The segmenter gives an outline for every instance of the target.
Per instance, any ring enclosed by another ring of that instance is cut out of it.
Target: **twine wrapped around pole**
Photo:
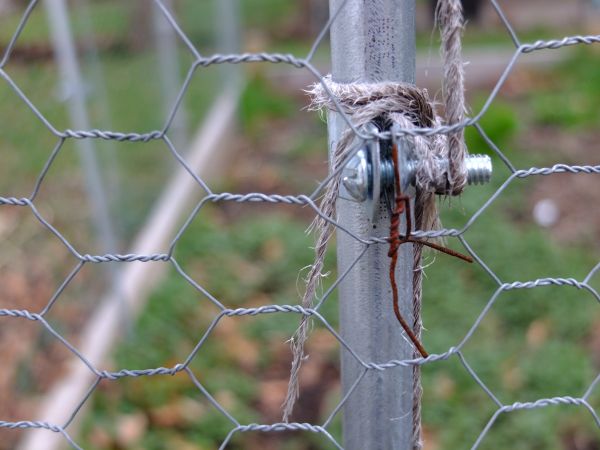
[[[441,48],[443,67],[443,95],[445,108],[446,124],[451,125],[463,123],[466,109],[465,105],[464,68],[462,57],[463,14],[461,0],[439,0],[436,11],[436,18],[441,34]],[[460,128],[456,131],[448,134],[448,152],[450,173],[449,182],[449,194],[454,195],[459,195],[467,183],[467,176],[464,167],[464,163],[467,151],[464,139],[464,128]]]
[[[308,109],[339,111],[330,94],[331,93],[355,127],[359,128],[376,119],[381,120],[389,125],[396,124],[402,129],[438,127],[444,122],[437,115],[426,90],[407,83],[360,83],[340,84],[333,82],[329,76],[310,87],[308,93],[313,101]],[[459,195],[468,181],[464,163],[467,154],[463,129],[459,128],[447,135],[417,136],[411,137],[417,161],[416,175],[415,226],[420,230],[436,229],[439,224],[434,194],[439,193],[439,186],[446,186],[445,195]],[[436,12],[437,21],[441,31],[444,72],[443,91],[447,126],[463,123],[465,111],[463,66],[461,54],[461,39],[463,27],[462,8],[460,0],[440,0]],[[315,259],[306,278],[306,289],[302,299],[302,306],[308,308],[312,307],[321,278],[327,245],[335,230],[331,223],[317,216],[310,229],[316,232]],[[287,395],[284,404],[283,419],[287,423],[299,394],[299,372],[305,356],[304,346],[309,334],[309,318],[303,317],[299,327],[291,340],[293,358]],[[414,244],[413,305],[413,332],[419,337],[422,329],[420,316],[422,288],[422,268],[421,263],[422,245]],[[334,149],[329,171],[334,172],[345,164],[353,148],[354,132],[349,128],[344,133]],[[413,449],[421,449],[420,401],[421,393],[419,365],[414,367]],[[337,174],[329,184],[319,206],[325,217],[336,219],[336,207],[341,175]],[[448,165],[437,164],[441,160],[448,160]]]

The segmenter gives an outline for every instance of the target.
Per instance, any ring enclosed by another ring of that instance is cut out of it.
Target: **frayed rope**
[[[308,93],[312,101],[308,109],[339,111],[334,99],[357,129],[376,119],[403,129],[439,127],[443,122],[436,114],[434,106],[426,90],[407,83],[358,83],[344,84],[336,83],[328,76],[320,83],[316,83],[309,88]],[[416,181],[417,194],[415,199],[416,225],[421,230],[436,229],[439,225],[434,194],[459,195],[468,181],[464,164],[467,152],[464,141],[463,129],[446,135],[410,136],[417,162]],[[463,67],[461,55],[461,38],[463,25],[461,0],[440,0],[437,9],[437,20],[441,30],[444,68],[444,81],[443,90],[447,125],[463,122],[465,112]],[[327,245],[335,230],[335,226],[319,215],[310,227],[316,234],[315,259],[306,278],[306,289],[302,299],[302,307],[311,308],[321,279]],[[288,392],[284,404],[283,419],[287,423],[299,394],[299,373],[302,363],[306,358],[304,348],[309,332],[310,317],[303,317],[299,327],[290,341],[293,354]],[[420,314],[422,269],[420,263],[422,246],[414,245],[415,274],[413,278],[413,308],[415,333],[420,336],[421,328]],[[345,163],[353,150],[354,132],[349,128],[342,135],[336,145],[331,158],[330,171],[335,172]],[[320,208],[324,216],[336,220],[336,205],[341,177],[339,172],[329,183],[321,201]],[[421,448],[420,425],[420,375],[418,369],[415,373],[415,399],[413,436],[414,448]]]

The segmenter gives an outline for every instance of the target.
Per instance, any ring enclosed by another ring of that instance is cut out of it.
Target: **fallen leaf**
[[[267,262],[272,263],[279,261],[283,256],[285,251],[285,247],[281,239],[275,238],[271,238],[266,240],[261,247],[261,255]]]
[[[456,388],[456,382],[445,373],[441,373],[435,377],[434,386],[434,392],[436,396],[441,399],[446,400],[453,396],[455,392]]]
[[[528,328],[526,334],[526,341],[529,347],[536,349],[542,346],[547,340],[549,336],[550,332],[550,322],[546,319],[539,319],[532,322]]]
[[[88,438],[93,447],[105,449],[113,447],[113,440],[110,434],[104,427],[98,426],[94,426],[88,436]]]
[[[260,382],[259,387],[259,408],[266,420],[276,420],[280,418],[282,410],[282,405],[287,392],[288,382],[287,380],[275,379],[277,380],[265,380]]]
[[[159,406],[150,410],[149,414],[152,423],[160,427],[171,428],[183,425],[187,425],[198,422],[206,414],[206,407],[200,402],[191,398],[183,397],[174,402]]]
[[[116,439],[119,445],[125,448],[129,448],[139,441],[146,433],[148,426],[148,418],[142,413],[135,413],[133,414],[124,414],[116,417],[116,421],[117,425],[116,430]]]
[[[506,389],[514,391],[520,389],[524,383],[522,372],[518,366],[509,367],[502,371],[502,379],[503,385]]]
[[[440,448],[438,434],[436,431],[426,426],[423,426],[422,429],[423,450],[437,450]]]
[[[234,319],[228,319],[220,322],[214,333],[219,340],[222,347],[226,350],[228,358],[233,360],[239,367],[247,371],[252,371],[256,366],[260,351],[259,342],[249,339],[242,335],[239,322]]]

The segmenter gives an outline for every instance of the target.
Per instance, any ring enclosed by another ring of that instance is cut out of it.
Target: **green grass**
[[[597,373],[587,345],[598,318],[596,303],[590,294],[568,286],[503,292],[464,348],[464,356],[481,379],[504,404],[562,395],[581,396]],[[177,259],[213,294],[231,307],[273,303],[281,304],[298,302],[297,273],[311,258],[310,239],[301,238],[306,224],[286,215],[252,213],[252,206],[236,220],[226,222],[216,206],[200,215],[178,245]],[[464,237],[504,283],[546,277],[571,276],[581,280],[593,266],[595,259],[584,247],[562,246],[528,220],[515,221],[514,213],[527,207],[525,199],[533,179],[517,180],[475,223]],[[244,368],[220,340],[229,334],[212,336],[191,365],[211,394],[230,401],[228,409],[240,422],[263,421],[253,406],[260,401],[259,391],[264,372],[278,363],[272,347],[285,348],[283,343],[293,330],[296,322],[272,316],[238,321],[230,333],[253,345],[255,362]],[[153,367],[182,360],[208,325],[216,310],[192,293],[184,295],[176,275],[162,285],[137,323],[134,338],[119,347],[115,357],[117,367]],[[429,253],[425,262],[436,262],[426,270],[424,306],[425,344],[431,352],[442,352],[459,343],[480,314],[498,286],[482,268]],[[497,408],[460,363],[454,358],[426,366],[423,371],[424,394],[423,419],[429,436],[442,448],[469,448]],[[564,449],[559,442],[571,432],[585,439],[595,439],[594,424],[585,410],[569,407],[557,407],[502,416],[488,434],[480,448]],[[142,411],[149,416],[160,405],[172,403],[174,398],[203,398],[188,382],[169,387],[159,381],[122,380],[117,391],[95,400],[94,415],[85,423],[88,437],[97,422],[115,427],[115,418],[127,411]],[[498,99],[480,122],[489,136],[519,167],[550,162],[514,146],[527,124],[518,125],[519,105]],[[276,115],[290,115],[294,105],[273,94],[259,78],[243,97],[242,117],[246,132],[255,135]],[[215,448],[231,426],[218,412],[210,409],[198,421],[180,426],[177,435],[193,448]],[[445,226],[461,226],[503,182],[508,173],[495,159],[496,173],[492,185],[470,190],[459,200],[442,209]],[[171,429],[152,424],[143,440],[144,448],[164,448],[175,438]],[[485,152],[486,144],[476,133],[468,132],[469,146]],[[335,295],[326,304],[326,317],[337,327]],[[290,449],[306,448],[304,436],[285,440]],[[230,448],[250,448],[247,441],[238,440]],[[275,259],[266,258],[272,246],[279,249]],[[324,442],[316,442],[312,448],[329,448]],[[460,249],[459,243],[450,240],[450,246]],[[335,424],[334,435],[339,436],[339,424]],[[334,352],[326,357],[336,360]]]
[[[568,395],[581,396],[598,372],[586,344],[598,319],[596,303],[590,293],[570,287],[549,287],[523,291],[510,291],[501,294],[464,349],[465,357],[483,381],[504,404],[520,401],[533,401],[540,398]],[[546,277],[572,276],[581,280],[593,266],[595,259],[583,248],[562,248],[533,225],[521,226],[512,223],[505,212],[514,207],[514,201],[527,194],[526,183],[521,182],[503,196],[465,235],[466,239],[503,282],[522,281]],[[442,256],[437,256],[435,264],[427,271],[423,314],[426,328],[425,344],[431,351],[442,352],[462,339],[498,287],[490,276],[480,267],[448,261]],[[495,405],[455,359],[454,361],[424,368],[424,423],[435,431],[442,448],[465,448],[472,444],[495,410]],[[558,439],[563,431],[564,424],[588,413],[557,407],[550,410],[517,414],[497,423],[482,449],[505,448],[510,443],[514,449],[561,449]],[[461,202],[466,214],[453,211],[459,221],[464,221],[479,205],[479,201],[471,202],[467,193]],[[580,422],[580,434],[591,436],[595,434],[592,422],[586,418]],[[540,343],[531,337],[540,329]]]
[[[584,48],[578,48],[571,57],[560,66],[552,79],[545,83],[543,87],[534,95],[530,96],[536,120],[540,125],[566,128],[575,132],[584,129],[596,128],[600,122],[600,117],[597,106],[600,101],[600,67],[596,64],[590,64],[590,60],[599,61],[598,55]]]
[[[597,373],[588,344],[598,319],[597,306],[589,293],[569,287],[550,287],[502,293],[463,350],[468,363],[504,404],[562,395],[580,396]],[[304,234],[309,221],[296,210],[247,205],[238,209],[220,205],[205,207],[178,243],[175,256],[186,272],[228,307],[298,303],[303,284],[300,276],[312,257],[312,238]],[[173,377],[126,378],[115,382],[103,382],[90,401],[91,407],[78,442],[86,449],[99,450],[97,430],[105,430],[113,447],[118,449],[119,423],[128,415],[141,414],[149,424],[133,448],[214,449],[233,425],[210,405],[184,372]],[[297,326],[297,316],[270,315],[253,318],[224,318],[190,365],[202,384],[242,423],[265,421],[259,412],[261,385],[267,378],[285,379],[288,353],[286,341]],[[515,100],[496,99],[480,123],[488,135],[518,167],[551,164],[553,155],[531,155],[517,144],[528,127],[551,125],[567,132],[593,129],[599,122],[600,89],[597,57],[588,52],[578,52],[554,73],[555,80]],[[526,197],[535,179],[517,180],[475,223],[464,238],[504,282],[562,275],[582,279],[596,261],[588,248],[560,245],[521,214],[527,207]],[[112,357],[115,369],[171,366],[183,360],[207,329],[218,310],[211,302],[171,270]],[[440,255],[427,254],[426,262],[436,261],[427,269],[424,290],[425,345],[431,352],[443,352],[463,338],[498,287],[480,265],[468,265]],[[423,419],[429,436],[445,449],[469,448],[494,412],[496,406],[455,358],[426,366],[423,371],[424,394]],[[105,122],[96,93],[90,92],[92,124],[122,131],[149,131],[161,127],[164,117],[156,86],[156,62],[149,53],[112,52],[102,54],[111,124]],[[2,159],[0,193],[26,196],[56,140],[4,84],[0,83],[0,152]],[[501,416],[480,448],[546,449],[561,450],[560,439],[572,432],[590,441],[598,434],[585,410],[565,406]],[[106,143],[97,143],[100,154],[114,152],[121,180],[126,180],[115,205],[127,214],[122,225],[127,236],[133,236],[168,174],[170,157],[161,143],[140,144],[120,143],[112,151]],[[240,120],[246,140],[259,143],[276,121],[293,122],[301,115],[295,102],[276,93],[259,74],[251,79],[241,101]],[[56,103],[57,70],[49,62],[26,66],[9,63],[8,72],[58,130],[69,126],[65,106]],[[56,221],[70,222],[64,192],[76,190],[64,180],[80,180],[74,143],[68,142],[52,170],[39,198],[57,215]],[[294,179],[303,159],[319,157],[325,162],[325,142],[302,130],[287,136],[287,149],[278,156],[284,181],[295,187],[311,186],[316,174]],[[501,184],[508,174],[496,157],[493,185],[473,189],[441,210],[445,226],[460,227]],[[281,0],[242,2],[247,29],[255,29],[296,13],[296,4]],[[209,104],[220,74],[216,69],[197,72],[186,98],[190,124],[196,125]],[[186,1],[182,25],[195,42],[213,46],[208,2]],[[127,21],[118,2],[94,3],[94,21],[100,35],[126,40]],[[42,8],[33,13],[20,44],[31,45],[49,40]],[[302,434],[279,442],[285,450],[304,449],[308,439],[315,449],[330,447],[316,436]],[[337,328],[337,297],[335,293],[324,305],[323,315]],[[6,43],[17,23],[15,16],[0,21],[0,42]],[[337,346],[315,350],[323,365],[337,363]],[[486,142],[472,129],[466,131],[470,148],[489,153]],[[284,39],[267,45],[305,51],[308,43]],[[340,396],[332,387],[318,419],[323,420]],[[493,32],[478,37],[477,45],[509,40],[505,34]],[[327,266],[332,272],[323,289],[336,279],[334,249],[328,255]],[[230,448],[252,448],[240,436]],[[183,414],[172,424],[165,420],[172,414]],[[474,112],[486,96],[475,96]],[[75,34],[80,37],[84,30],[75,20]],[[340,437],[339,421],[334,423],[333,434]],[[182,50],[182,72],[189,59]],[[460,250],[459,242],[450,240],[448,244]],[[316,324],[315,334],[328,334]]]
[[[94,2],[92,10],[93,15],[92,32],[103,38],[124,38],[128,27],[128,18],[127,13],[120,2],[112,1]],[[48,43],[49,29],[44,5],[39,4],[34,9],[18,41],[19,45],[26,46],[37,45]],[[0,16],[0,42],[4,45],[9,42],[21,19],[20,13]],[[73,35],[77,40],[86,38],[90,31],[85,21],[81,20],[77,8],[72,21]]]
[[[224,227],[218,219],[218,211],[212,209],[201,214],[177,246],[176,257],[178,262],[213,295],[232,308],[254,304],[298,304],[297,274],[310,260],[312,254],[307,239],[299,239],[304,233],[304,226],[274,211],[260,216],[251,215]],[[239,332],[221,334],[219,326],[193,361],[191,368],[214,397],[230,399],[228,411],[242,423],[261,422],[261,417],[252,407],[257,401],[258,385],[264,370],[278,363],[276,357],[268,348],[286,348],[285,340],[294,332],[298,317],[293,316],[271,316],[246,319],[225,318],[221,321],[232,322]],[[217,312],[216,308],[173,273],[152,296],[148,306],[138,320],[133,333],[115,352],[114,364],[119,367],[146,367],[168,365],[184,359],[202,335]],[[118,398],[112,395],[94,402],[94,412],[84,427],[89,431],[99,423],[106,423],[110,429],[115,427],[114,417],[129,411],[144,411],[150,415],[159,407],[182,398],[191,398],[205,404],[207,410],[201,421],[178,426],[177,432],[166,427],[152,427],[142,443],[143,448],[164,448],[165,442],[159,435],[177,433],[182,440],[192,442],[200,448],[212,448],[233,427],[220,413],[208,406],[200,393],[188,380],[174,383],[170,379],[158,378],[145,380],[125,379],[110,388],[119,392]],[[250,348],[257,351],[256,357],[240,368],[240,352],[227,346],[246,341],[252,343]],[[335,322],[335,306],[331,298],[323,313]],[[328,258],[328,266],[332,267],[333,259]],[[336,359],[335,353],[326,357]],[[176,378],[187,378],[184,374]]]
[[[584,345],[595,321],[597,307],[590,294],[567,287],[503,293],[465,348],[465,356],[481,378],[504,403],[562,395],[580,396],[594,378],[596,370]],[[270,303],[297,303],[296,273],[311,258],[306,239],[300,239],[305,226],[286,218],[271,214],[251,215],[224,227],[213,210],[201,216],[178,245],[177,260],[203,280],[201,284],[230,307]],[[466,236],[467,240],[494,268],[503,281],[527,280],[535,277],[567,275],[565,271],[584,273],[592,267],[593,259],[581,249],[565,249],[551,243],[548,238],[532,225],[524,229],[512,224],[504,211],[512,205],[514,198],[526,193],[522,184],[500,200]],[[115,355],[115,366],[143,368],[175,363],[182,360],[202,333],[217,310],[187,291],[175,276],[164,282],[136,324],[134,337],[120,346]],[[282,343],[294,328],[295,322],[271,316],[237,321],[238,334],[261,349],[251,369],[239,369],[239,363],[217,336],[212,336],[191,365],[211,394],[233,398],[229,411],[241,422],[262,421],[251,405],[256,404],[262,371],[273,365],[275,356],[267,349]],[[472,325],[496,288],[491,278],[480,268],[436,256],[436,262],[427,271],[424,302],[425,344],[431,351],[440,352],[457,343]],[[449,362],[432,364],[424,369],[424,424],[437,435],[442,448],[464,448],[472,443],[494,411],[494,405],[455,358]],[[577,411],[558,407],[552,410],[519,414],[499,421],[483,448],[502,448],[512,441],[515,449],[543,448],[560,450],[556,437],[568,424],[593,437],[593,423]],[[190,383],[174,383],[158,379],[120,380],[117,391],[104,400],[101,391],[95,401],[94,413],[85,426],[89,430],[98,423],[116,424],[111,420],[127,411],[145,411],[149,414],[160,405],[172,403],[177,398],[203,398]],[[197,422],[178,427],[181,438],[201,448],[213,448],[231,427],[217,411],[210,411]],[[161,448],[161,435],[174,432],[166,427],[152,426],[141,444],[146,448]],[[464,220],[479,206],[479,199],[466,194],[462,201],[463,212],[452,210],[456,220]],[[548,333],[541,343],[528,342],[527,335],[538,325]],[[327,303],[326,315],[336,327],[335,296]],[[271,245],[282,246],[282,256],[273,260],[265,257]],[[574,416],[582,420],[573,424]]]
[[[89,90],[86,98],[90,119],[90,128],[143,133],[163,128],[167,117],[160,91],[156,87],[159,83],[156,57],[150,53],[107,53],[100,56],[106,88],[106,95],[99,91]],[[114,197],[108,198],[114,207],[115,219],[125,239],[130,239],[147,215],[159,191],[177,163],[163,142],[134,143],[94,140],[92,144],[104,174],[108,192],[114,192]],[[8,107],[0,108],[0,154],[5,162],[0,170],[0,190],[15,196],[28,196],[37,177],[58,140],[3,80],[0,84],[0,101]],[[59,99],[58,69],[54,64],[42,61],[25,65],[9,63],[7,72],[45,118],[59,131],[72,128],[68,115],[67,104]],[[60,200],[65,176],[78,181],[80,189],[85,189],[78,157],[78,141],[67,140],[53,165],[40,193],[42,203],[49,202],[59,215],[69,214]],[[192,135],[215,97],[215,87],[219,85],[219,72],[214,69],[196,71],[182,105],[187,111],[188,132]],[[182,77],[190,61],[186,53],[181,53]],[[129,215],[118,214],[123,210],[129,210]]]

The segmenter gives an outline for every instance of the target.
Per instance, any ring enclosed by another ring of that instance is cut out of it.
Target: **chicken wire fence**
[[[418,239],[445,238],[458,241],[497,285],[495,291],[462,340],[450,344],[446,352],[420,357],[379,361],[356,351],[320,312],[321,307],[350,274],[370,248],[388,244],[390,240],[366,233],[357,235],[347,224],[329,218],[320,208],[318,202],[323,192],[344,167],[328,175],[310,195],[282,195],[258,192],[243,194],[212,191],[205,181],[194,172],[166,134],[191,82],[198,70],[211,65],[256,63],[285,64],[300,70],[308,70],[330,95],[324,77],[313,63],[315,53],[326,37],[333,23],[343,16],[341,12],[354,2],[350,0],[335,2],[330,19],[318,35],[306,57],[277,53],[256,53],[203,55],[181,29],[173,15],[159,0],[154,1],[194,59],[173,108],[162,129],[146,133],[125,132],[104,130],[59,130],[47,119],[19,87],[19,81],[4,71],[19,37],[31,14],[40,2],[35,0],[30,2],[0,62],[0,76],[27,106],[31,112],[56,138],[57,142],[37,179],[33,192],[27,198],[0,197],[0,205],[26,208],[52,234],[57,237],[78,263],[40,312],[23,309],[0,309],[1,320],[29,320],[44,328],[88,368],[96,379],[64,424],[29,420],[14,422],[0,420],[0,427],[12,429],[43,429],[60,434],[74,448],[80,449],[76,438],[69,433],[69,428],[86,402],[91,398],[102,380],[117,380],[127,377],[144,377],[176,374],[184,371],[203,395],[231,424],[231,429],[219,448],[224,449],[236,434],[247,432],[272,433],[286,431],[298,431],[321,434],[337,449],[343,448],[342,441],[331,433],[330,427],[335,417],[340,414],[361,384],[370,374],[391,371],[399,376],[403,374],[394,369],[428,365],[453,358],[457,359],[466,372],[489,397],[497,408],[474,442],[464,446],[477,449],[501,415],[516,411],[570,405],[586,409],[600,428],[600,418],[589,400],[600,379],[596,377],[579,397],[565,396],[543,398],[529,402],[503,403],[472,368],[462,351],[503,292],[518,289],[532,289],[544,286],[570,286],[589,291],[599,303],[600,296],[589,283],[600,268],[599,263],[581,280],[570,278],[543,278],[530,281],[515,281],[501,279],[470,246],[468,240],[469,230],[475,222],[514,181],[530,177],[551,176],[562,173],[581,174],[600,174],[600,166],[557,164],[551,167],[517,168],[489,138],[479,121],[492,104],[517,62],[533,52],[555,51],[568,46],[600,43],[600,35],[582,35],[525,43],[521,41],[497,0],[491,3],[516,47],[513,55],[479,112],[461,123],[430,128],[400,129],[396,137],[444,135],[468,127],[474,127],[509,170],[511,175],[466,222],[462,228],[430,231],[416,230],[411,234]],[[44,185],[43,180],[67,140],[95,139],[136,142],[163,141],[177,161],[206,193],[170,243],[169,252],[146,254],[81,254],[37,208],[36,199]],[[338,232],[350,237],[360,249],[358,259],[347,262],[347,267],[318,299],[314,307],[308,308],[295,304],[276,304],[250,308],[231,309],[194,281],[180,266],[173,253],[182,235],[205,205],[218,202],[286,204],[309,208],[334,226]],[[290,314],[320,322],[339,343],[344,354],[360,366],[359,375],[346,388],[341,399],[323,423],[241,423],[206,389],[190,368],[190,364],[220,321],[225,317],[254,316],[269,314]],[[47,321],[46,317],[69,283],[85,265],[110,263],[159,262],[172,265],[179,275],[205,296],[220,310],[187,358],[171,367],[108,371],[96,366]],[[351,119],[332,96],[342,120],[356,133],[357,142],[392,139],[389,133],[368,134],[354,127]],[[400,341],[393,345],[408,346],[408,342]],[[347,448],[358,448],[351,442],[346,442]],[[379,448],[375,442],[372,448]]]

